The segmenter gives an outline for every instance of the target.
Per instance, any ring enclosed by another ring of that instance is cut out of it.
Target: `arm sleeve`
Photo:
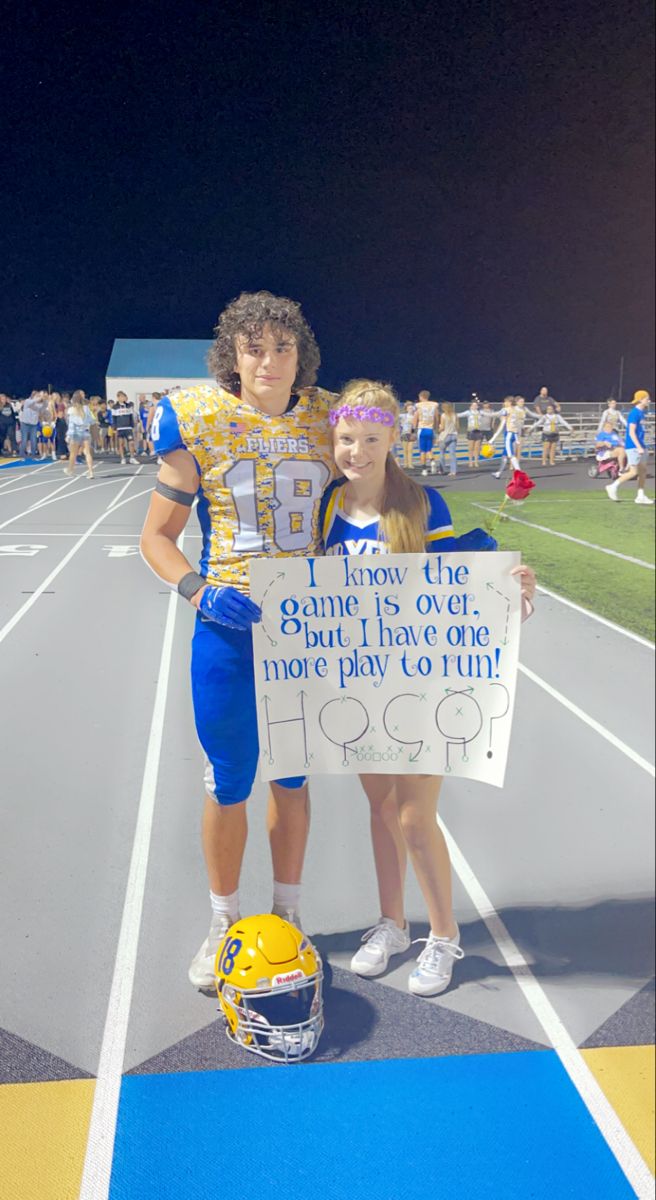
[[[178,419],[169,396],[161,397],[158,403],[151,427],[151,437],[157,454],[161,456],[179,449],[186,449],[179,427]]]
[[[430,552],[437,552],[455,549],[457,540],[454,536],[452,519],[446,503],[439,492],[432,488],[426,488],[429,504],[429,510],[426,537],[426,549]]]

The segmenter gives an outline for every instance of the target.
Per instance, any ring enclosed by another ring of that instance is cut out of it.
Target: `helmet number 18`
[[[232,972],[234,965],[234,961],[242,946],[242,939],[234,938],[225,943],[218,964],[218,970],[227,976]]]

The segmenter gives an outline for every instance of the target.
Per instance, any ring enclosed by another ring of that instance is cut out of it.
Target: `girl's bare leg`
[[[456,925],[453,913],[451,863],[445,838],[437,822],[437,803],[442,782],[441,776],[398,776],[396,788],[401,829],[428,911],[432,933],[442,937],[451,938],[456,935]]]
[[[359,777],[370,804],[370,829],[379,893],[381,916],[393,919],[401,930],[405,926],[404,897],[405,875],[407,858],[404,838],[400,827],[396,787],[397,777],[390,775],[365,775]]]

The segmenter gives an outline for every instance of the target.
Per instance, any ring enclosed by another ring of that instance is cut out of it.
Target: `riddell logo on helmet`
[[[275,975],[272,980],[273,986],[280,986],[284,984],[294,983],[304,978],[304,973],[300,968],[284,974]]]

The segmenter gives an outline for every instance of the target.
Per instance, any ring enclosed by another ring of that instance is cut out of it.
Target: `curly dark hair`
[[[240,380],[235,371],[235,337],[240,334],[260,336],[265,323],[275,328],[287,330],[294,335],[298,349],[298,366],[294,386],[295,390],[315,383],[320,362],[320,354],[313,332],[303,316],[299,304],[285,297],[275,296],[266,290],[253,293],[243,293],[229,304],[220,315],[215,330],[215,340],[207,355],[208,367],[221,385],[234,392],[239,390]]]

